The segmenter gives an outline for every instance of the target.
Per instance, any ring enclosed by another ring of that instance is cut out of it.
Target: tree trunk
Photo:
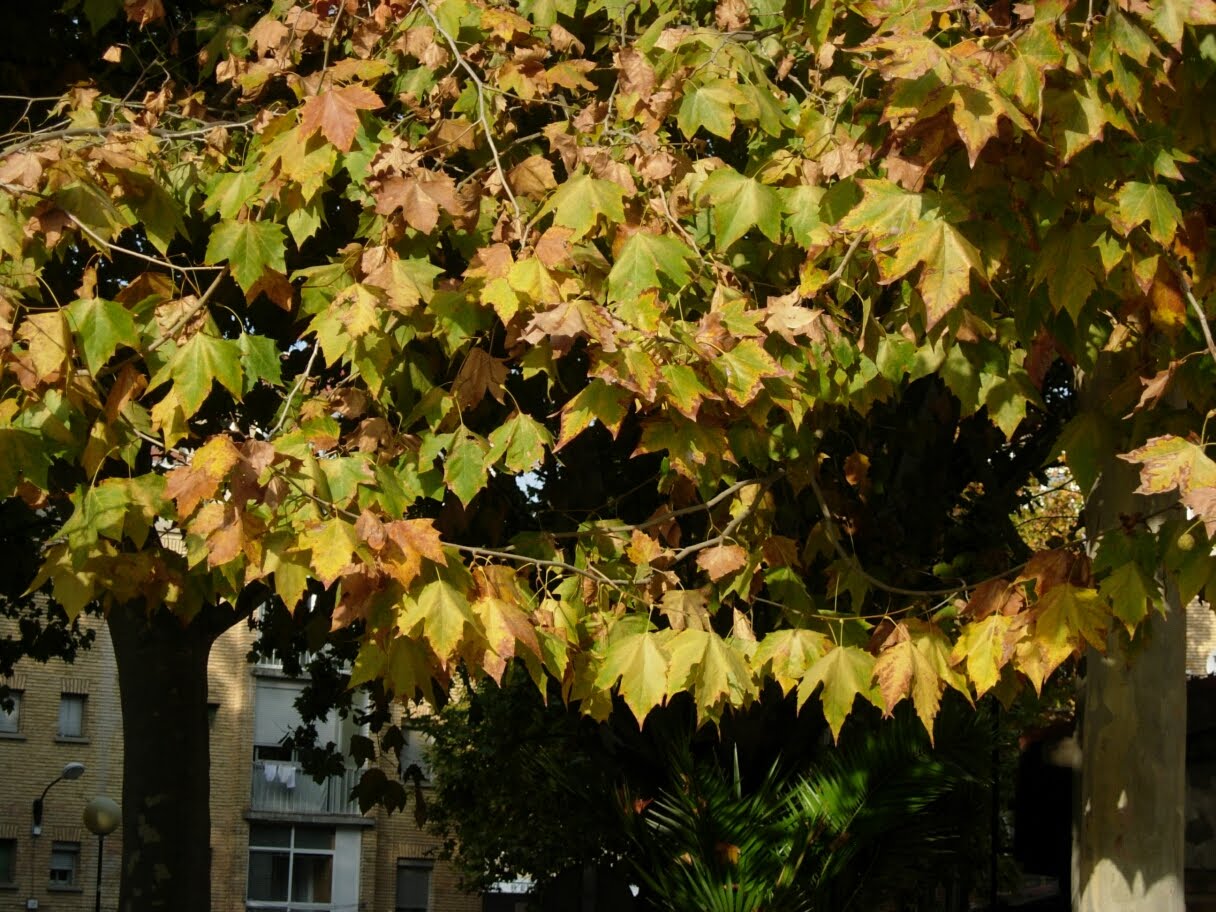
[[[122,804],[123,855],[119,902],[119,912],[210,912],[209,731],[207,709],[207,662],[211,644],[226,625],[218,624],[215,609],[204,610],[188,624],[162,608],[149,613],[141,601],[114,607],[107,618],[117,662],[124,733]]]
[[[1129,648],[1119,631],[1109,636],[1106,656],[1091,649],[1087,656],[1081,724],[1082,768],[1074,829],[1073,904],[1074,912],[1184,912],[1183,866],[1184,862],[1186,711],[1185,650],[1185,613],[1176,588],[1166,579],[1165,616],[1153,613]],[[1091,542],[1096,531],[1118,528],[1121,514],[1149,513],[1148,500],[1132,495],[1137,475],[1129,464],[1116,462],[1107,466],[1086,508]]]

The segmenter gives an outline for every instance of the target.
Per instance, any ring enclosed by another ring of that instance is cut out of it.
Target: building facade
[[[453,869],[436,858],[437,841],[417,827],[412,813],[388,814],[380,809],[362,815],[348,795],[360,772],[352,768],[317,785],[281,740],[298,722],[293,702],[302,686],[273,665],[250,665],[246,658],[255,633],[242,623],[225,633],[215,644],[210,655],[208,697],[211,731],[211,812],[212,910],[226,912],[477,912],[482,899],[459,891]],[[8,683],[14,694],[13,709],[0,712],[0,884],[0,911],[85,912],[94,908],[99,845],[82,821],[83,807],[97,795],[122,800],[122,720],[114,655],[105,625],[93,617],[85,619],[98,632],[91,650],[81,652],[74,664],[22,662]],[[115,911],[123,834],[121,828],[103,840],[101,909]],[[347,746],[354,725],[336,718],[321,724],[320,739]],[[33,832],[33,803],[47,788],[39,834]],[[54,782],[68,763],[83,763],[83,775]]]

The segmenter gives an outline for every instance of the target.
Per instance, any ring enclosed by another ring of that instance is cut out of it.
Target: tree
[[[0,153],[0,496],[68,516],[44,550],[40,577],[71,616],[96,601],[116,635],[127,720],[181,713],[180,756],[206,756],[200,660],[213,636],[269,594],[294,609],[310,586],[332,597],[331,623],[361,640],[353,677],[398,698],[440,695],[460,668],[498,680],[513,661],[598,719],[620,698],[637,719],[684,692],[707,722],[755,699],[764,681],[821,704],[836,737],[859,698],[888,713],[909,699],[929,733],[946,687],[971,699],[1036,686],[1080,652],[1152,655],[1175,635],[1169,620],[1210,578],[1216,467],[1203,450],[1216,356],[1210,330],[1212,163],[1206,94],[1216,58],[1212,0],[1008,3],[673,0],[413,0],[174,4],[150,0],[46,4],[35,14],[72,68],[45,67],[24,48],[3,63],[24,92]],[[207,797],[151,775],[166,769],[153,727],[131,721],[123,807],[166,839],[126,845],[122,908],[206,907],[205,852],[168,839],[180,814],[198,840]],[[1030,556],[1007,518],[1020,488],[1060,451],[1093,504],[1088,534]],[[1133,885],[1136,871],[1180,894],[1177,851],[1146,858],[1097,857],[1092,880]],[[163,531],[184,532],[186,556],[162,548]],[[1155,804],[1133,794],[1126,820]],[[1181,738],[1176,718],[1156,743]]]

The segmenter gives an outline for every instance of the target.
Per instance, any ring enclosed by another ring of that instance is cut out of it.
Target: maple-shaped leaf
[[[508,663],[515,656],[517,644],[521,644],[536,658],[541,658],[541,649],[535,628],[526,614],[517,606],[498,597],[482,596],[473,601],[472,612],[481,623],[489,648],[484,660],[484,666],[490,677],[499,683]]]
[[[807,672],[824,654],[831,644],[829,639],[822,633],[801,628],[772,631],[763,638],[751,658],[751,664],[759,675],[768,674],[779,684],[785,694],[789,694],[802,680]]]
[[[748,560],[748,552],[739,545],[729,544],[724,544],[702,550],[697,556],[696,561],[697,565],[707,572],[711,580],[715,582],[745,566]]]
[[[858,695],[881,707],[881,699],[872,686],[876,658],[857,646],[835,646],[826,652],[807,672],[798,686],[798,703],[800,708],[822,683],[823,689],[820,696],[825,716],[836,742]]]
[[[732,401],[741,406],[746,406],[754,400],[760,391],[764,377],[783,377],[786,373],[764,349],[757,339],[744,339],[728,352],[720,355],[711,362],[709,370],[718,379],[722,392]]]
[[[300,536],[300,546],[310,550],[310,565],[317,579],[327,587],[333,584],[351,563],[360,539],[353,525],[338,516],[318,523]]]
[[[407,224],[423,234],[430,234],[437,227],[441,210],[454,217],[460,217],[466,210],[458,195],[455,183],[449,175],[419,169],[416,173],[390,176],[382,182],[375,194],[377,212],[384,215],[400,210]]]
[[[904,699],[910,696],[917,714],[933,740],[933,723],[940,705],[940,697],[944,686],[933,665],[906,633],[903,639],[883,650],[874,664],[874,675],[885,706],[884,715],[890,716],[895,706]]]
[[[1147,9],[1149,20],[1158,33],[1176,49],[1181,50],[1184,32],[1187,25],[1216,25],[1216,4],[1211,0],[1159,0],[1146,7],[1138,7],[1138,11]]]
[[[285,236],[283,227],[271,221],[247,221],[225,220],[217,223],[212,230],[204,259],[207,264],[216,264],[227,261],[235,278],[244,292],[251,290],[268,268],[281,273],[286,272],[285,256]]]
[[[122,343],[135,349],[140,341],[131,313],[122,304],[98,298],[76,300],[65,309],[69,326],[76,336],[90,373],[95,376]]]
[[[970,285],[970,274],[973,270],[983,279],[988,279],[980,252],[956,227],[941,219],[926,219],[918,222],[899,238],[896,254],[883,268],[884,281],[893,281],[905,275],[919,264],[923,264],[917,283],[926,308],[926,327],[930,329],[949,313],[968,292]]]
[[[716,246],[724,251],[754,227],[775,243],[780,240],[781,226],[781,197],[776,189],[739,173],[730,167],[723,167],[712,172],[701,187],[699,196],[711,202]]]
[[[502,385],[507,376],[507,366],[503,359],[494,357],[481,347],[475,347],[470,350],[453,381],[452,394],[462,408],[470,408],[478,405],[487,393],[500,403],[504,401],[504,390]]]
[[[334,146],[343,152],[349,152],[359,125],[359,110],[376,110],[383,107],[383,102],[376,93],[362,85],[349,85],[343,87],[326,89],[318,94],[306,98],[300,110],[300,137],[306,138],[319,130]]]
[[[753,691],[752,677],[742,653],[711,630],[687,628],[678,633],[668,644],[670,659],[667,690],[671,693],[691,692],[700,719],[717,717],[719,705],[742,706]]]
[[[1131,559],[1115,568],[1100,584],[1099,591],[1109,604],[1113,615],[1121,621],[1130,635],[1149,613],[1149,608],[1160,599],[1160,593],[1155,580],[1148,576],[1137,561]]]
[[[1113,111],[1102,101],[1100,89],[1092,81],[1073,81],[1067,89],[1048,89],[1044,94],[1044,127],[1050,142],[1063,163],[1067,163],[1079,153],[1101,139],[1105,128]]]
[[[667,234],[653,234],[646,232],[637,232],[629,238],[618,254],[608,277],[609,301],[636,299],[643,291],[660,287],[662,276],[677,288],[687,285],[691,277],[689,261],[694,254],[682,240]]]
[[[1030,635],[1040,651],[1044,661],[1044,678],[1073,654],[1079,652],[1086,643],[1101,653],[1105,651],[1106,633],[1109,628],[1110,615],[1097,590],[1065,584],[1052,588],[1036,604],[1036,617]]]
[[[1163,435],[1149,440],[1145,445],[1118,458],[1140,465],[1140,484],[1135,493],[1150,495],[1166,493],[1177,488],[1185,505],[1203,521],[1209,537],[1216,536],[1216,462],[1207,456],[1202,446],[1172,435]]]
[[[663,593],[660,609],[673,630],[683,630],[687,628],[704,630],[710,628],[710,619],[707,607],[709,600],[709,587],[689,590],[681,589],[669,590]]]
[[[476,621],[467,598],[463,592],[446,580],[440,579],[426,584],[416,599],[406,596],[398,615],[398,627],[402,633],[408,636],[422,635],[431,645],[437,655],[444,658],[453,655],[466,635],[466,628],[476,628]]]
[[[1165,248],[1171,243],[1182,220],[1182,214],[1171,193],[1161,184],[1130,181],[1123,185],[1115,195],[1117,209],[1108,216],[1117,230],[1126,235],[1141,224],[1147,222],[1150,236]]]
[[[517,413],[497,427],[488,437],[490,447],[485,459],[489,463],[502,462],[511,472],[520,473],[531,471],[544,460],[546,448],[553,445],[552,435],[546,427],[522,412]]]
[[[555,449],[561,449],[590,425],[592,421],[598,421],[615,436],[628,412],[632,397],[628,392],[594,378],[561,409],[561,428]]]
[[[841,230],[853,233],[865,231],[876,237],[898,236],[906,232],[921,219],[927,207],[925,195],[907,191],[889,180],[861,180],[857,181],[863,192],[862,200],[837,224]]]
[[[730,139],[736,124],[734,108],[747,103],[747,97],[733,79],[716,78],[686,90],[677,115],[677,125],[686,138],[691,139],[702,126],[709,132],[725,139]]]
[[[596,688],[607,690],[619,682],[619,694],[641,725],[650,711],[664,702],[667,693],[669,658],[659,644],[659,636],[651,632],[636,632],[625,634],[611,640],[605,648],[604,658],[594,681]]]
[[[444,462],[444,482],[465,506],[469,505],[474,497],[485,487],[488,479],[487,453],[488,447],[485,441],[476,435],[467,432],[459,435],[454,442]]]
[[[692,365],[666,364],[659,368],[664,399],[672,406],[692,421],[696,420],[702,402],[706,400],[716,400],[721,398],[704,384]]]
[[[243,391],[242,353],[239,344],[234,340],[219,338],[206,331],[197,333],[175,351],[171,359],[150,381],[149,388],[153,389],[170,379],[173,384],[172,391],[186,418],[193,416],[205,401],[214,383],[219,382],[239,401]]]
[[[240,460],[240,452],[227,435],[216,435],[194,452],[189,465],[174,469],[168,473],[164,497],[176,501],[179,518],[184,519],[190,516],[201,501],[215,497],[220,485]]]
[[[609,351],[615,349],[615,338],[616,330],[613,319],[603,307],[584,299],[558,303],[553,309],[535,315],[529,322],[520,337],[522,341],[535,344],[545,338],[556,355],[564,355],[570,351],[578,337],[585,336],[598,342]]]
[[[968,623],[962,626],[950,658],[951,664],[958,665],[965,662],[967,676],[974,685],[977,697],[981,697],[999,682],[1002,668],[1011,660],[1018,637],[1013,635],[1015,617],[996,612],[989,614],[981,620]]]
[[[593,178],[588,172],[578,172],[560,185],[542,208],[542,213],[553,211],[555,224],[572,229],[571,241],[576,241],[590,233],[602,216],[606,224],[617,224],[625,221],[623,201],[624,189],[614,182]]]
[[[383,531],[393,547],[384,548],[379,557],[381,566],[404,587],[409,587],[421,572],[423,557],[441,566],[446,564],[446,555],[443,549],[440,535],[430,519],[413,520],[399,520],[383,524]],[[357,523],[356,530],[366,541],[366,529],[361,529]]]
[[[1055,226],[1045,239],[1041,253],[1035,263],[1033,278],[1035,286],[1046,281],[1050,303],[1057,310],[1066,310],[1077,322],[1089,297],[1107,276],[1096,245],[1101,230],[1084,222],[1067,226]]]

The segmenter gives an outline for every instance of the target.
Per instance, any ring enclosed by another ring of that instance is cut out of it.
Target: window
[[[315,909],[331,903],[334,848],[334,830],[326,828],[251,824],[248,883],[248,903],[251,908],[273,908],[278,910]]]
[[[0,839],[0,885],[15,885],[16,876],[16,839]]]
[[[63,693],[61,697],[58,722],[58,736],[63,737],[70,737],[79,738],[84,737],[85,706],[87,698],[83,695]]]
[[[76,886],[80,851],[80,844],[76,842],[53,842],[50,859],[49,886],[53,888],[70,888]]]
[[[422,781],[429,781],[431,777],[427,755],[432,745],[432,739],[422,732],[411,730],[403,730],[404,743],[399,756],[399,772],[402,778],[408,779],[413,777],[416,772],[420,774]]]
[[[410,859],[398,859],[396,889],[396,912],[430,912],[430,883],[433,864],[427,861]]]
[[[23,693],[18,690],[10,690],[5,701],[11,702],[11,709],[7,710],[0,704],[0,733],[10,733],[14,734],[20,732],[20,715]]]

